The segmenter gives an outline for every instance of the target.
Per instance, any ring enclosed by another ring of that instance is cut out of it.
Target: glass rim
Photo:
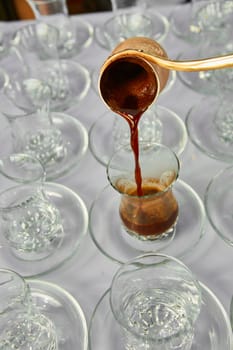
[[[117,19],[122,17],[125,18],[125,17],[130,18],[136,16],[140,16],[141,18],[149,20],[149,21],[152,25],[153,22],[151,17],[146,12],[144,13],[126,12],[129,11],[129,8],[121,8],[121,12],[123,9],[123,12],[116,14],[105,21],[103,25],[105,26],[109,24]],[[125,13],[124,11],[125,9]]]
[[[55,33],[57,33],[56,34],[58,38],[59,32],[55,25],[42,21],[35,21],[33,22],[27,23],[24,25],[16,29],[15,30],[13,33],[13,42],[14,44],[14,40],[19,34],[23,33],[26,28],[36,28],[42,26],[47,27]],[[58,0],[47,0],[49,1],[37,0],[35,1],[33,0],[32,3],[38,3],[45,4],[45,3],[57,1]],[[27,2],[31,2],[31,0],[26,0]]]
[[[114,183],[111,179],[111,177],[109,173],[111,168],[110,164],[116,155],[122,151],[122,150],[130,147],[130,145],[124,145],[120,147],[117,151],[113,153],[108,162],[106,168],[107,178],[112,187],[120,194],[130,198],[134,198],[143,199],[154,197],[158,197],[169,191],[173,186],[177,179],[178,179],[180,170],[180,162],[178,157],[174,151],[168,147],[162,144],[155,142],[153,142],[139,141],[139,146],[144,145],[148,147],[153,146],[159,146],[159,147],[167,150],[173,155],[175,160],[177,164],[177,168],[174,172],[174,176],[170,184],[164,188],[164,190],[140,196],[136,194],[131,195],[121,191],[115,186],[116,180]],[[140,151],[139,153],[139,159],[140,157]]]
[[[166,254],[149,252],[150,253],[143,254],[131,259],[125,263],[123,263],[113,276],[110,288],[109,290],[110,292],[109,296],[110,308],[115,319],[118,324],[127,331],[134,335],[137,338],[145,338],[145,337],[150,340],[154,339],[154,338],[142,335],[139,335],[135,330],[128,327],[128,325],[123,322],[121,318],[119,318],[113,304],[112,295],[113,287],[116,280],[118,276],[122,273],[124,273],[124,268],[131,265],[132,267],[133,265],[137,266],[136,262],[142,259],[150,257],[159,257],[164,259],[160,262],[156,262],[151,264],[146,264],[148,265],[139,262],[139,263],[141,267],[148,266],[157,266],[164,263],[165,262],[170,260],[174,262],[184,269],[185,271],[189,273],[200,295],[200,306],[201,304],[201,286],[199,281],[195,276],[191,270],[180,260],[172,256],[170,256]],[[173,335],[169,336],[168,335],[165,339],[173,338]],[[161,337],[157,339],[159,340],[160,339],[164,339],[164,338]]]
[[[209,203],[210,203],[209,199],[212,194],[213,194],[214,188],[215,183],[220,179],[222,175],[224,175],[228,173],[229,170],[233,175],[233,164],[222,169],[215,174],[209,182],[206,189],[204,196],[204,204],[207,216],[210,223],[212,227],[218,235],[228,246],[232,247],[233,245],[233,240],[231,239],[224,233],[225,231],[220,229],[215,223],[211,214],[211,210],[209,207]]]
[[[42,163],[35,157],[29,154],[25,153],[13,153],[1,159],[0,157],[0,174],[10,180],[14,181],[19,184],[30,184],[39,182],[43,183],[45,181],[46,177],[46,172],[44,167]],[[3,171],[4,167],[4,161],[11,158],[12,157],[16,157],[20,157],[20,160],[24,160],[27,159],[32,161],[32,163],[37,165],[39,170],[40,167],[40,174],[39,174],[31,179],[28,179],[22,178],[8,174],[7,171]],[[2,170],[1,165],[3,165],[3,169]],[[14,185],[10,187],[17,187]],[[5,190],[2,191],[5,192]]]
[[[30,294],[30,290],[29,286],[24,277],[17,272],[11,269],[5,268],[0,268],[0,273],[4,273],[10,276],[14,276],[18,278],[20,281],[22,285],[23,295],[23,302],[27,301],[28,295]],[[4,312],[8,310],[8,307],[3,310],[3,312]]]
[[[0,193],[0,213],[4,213],[9,211],[13,211],[21,209],[26,202],[29,204],[35,197],[38,191],[43,194],[43,183],[39,184],[35,183],[23,183],[15,186],[10,187],[6,189]],[[35,191],[28,197],[17,204],[7,204],[6,206],[2,206],[1,203],[1,197],[11,192],[12,191],[20,190],[22,191],[24,187],[35,187]]]

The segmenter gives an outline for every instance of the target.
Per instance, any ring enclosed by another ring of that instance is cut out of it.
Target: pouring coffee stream
[[[155,100],[166,85],[169,75],[170,70],[190,71],[191,72],[216,69],[222,68],[233,67],[233,54],[197,60],[185,61],[177,61],[169,59],[164,49],[156,42],[150,38],[140,37],[133,37],[125,40],[118,45],[104,63],[100,71],[99,86],[100,93],[104,101],[112,111],[125,118],[129,124],[131,137],[130,138],[131,147],[133,151],[135,160],[135,179],[137,186],[137,196],[144,196],[143,180],[140,168],[138,134],[138,124],[142,115],[146,110]]]

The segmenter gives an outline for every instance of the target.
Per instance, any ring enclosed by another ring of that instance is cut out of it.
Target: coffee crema
[[[137,187],[136,183],[121,179],[118,180],[115,185],[119,192],[124,193],[121,199],[119,211],[121,219],[126,229],[129,233],[154,237],[165,233],[174,226],[178,216],[178,204],[172,192],[171,188],[161,184],[160,180],[152,178],[142,179],[142,196],[137,196]]]

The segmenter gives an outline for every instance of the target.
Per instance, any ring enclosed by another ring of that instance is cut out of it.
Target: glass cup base
[[[146,118],[148,119],[147,124],[141,129],[143,133],[141,141],[146,142],[148,137],[149,142],[155,142],[160,143],[168,147],[179,156],[185,148],[187,141],[187,131],[184,123],[178,115],[172,111],[162,106],[158,105],[148,110],[141,119],[141,122],[144,123]],[[106,166],[113,153],[117,150],[117,147],[125,145],[129,143],[129,130],[127,122],[124,119],[110,111],[106,111],[92,126],[89,132],[89,143],[91,152],[98,162]],[[118,141],[119,135],[118,128],[123,137],[120,135],[120,145]],[[139,139],[140,137],[140,125],[139,127]]]
[[[233,159],[233,142],[227,142],[222,138],[216,125],[216,117],[218,118],[219,109],[220,105],[220,99],[215,97],[205,97],[198,104],[191,108],[186,118],[186,124],[188,133],[190,139],[197,148],[205,154],[212,158],[223,161],[227,163],[232,163]]]
[[[27,253],[25,251],[23,255],[24,261],[21,255],[16,255],[3,235],[0,236],[0,263],[2,267],[13,270],[14,270],[17,265],[17,272],[24,277],[29,277],[42,275],[57,268],[73,256],[77,251],[87,230],[88,222],[88,214],[87,209],[82,199],[70,189],[62,185],[54,183],[45,182],[44,187],[44,191],[48,199],[58,210],[60,214],[63,230],[64,230],[63,237],[58,246],[53,248],[50,254],[39,260],[34,257],[33,261],[29,261],[30,255],[26,258]]]
[[[220,302],[216,297],[204,284],[200,283],[202,296],[202,305],[200,314],[195,324],[195,329],[193,341],[190,350],[193,350],[201,348],[207,350],[213,350],[217,349],[226,350],[231,350],[233,341],[229,318]],[[118,323],[114,317],[111,309],[109,300],[110,296],[110,290],[107,290],[98,303],[93,313],[89,327],[89,346],[90,350],[110,349],[115,350],[121,350],[125,348],[120,327]],[[103,333],[103,321],[106,326]]]
[[[32,297],[32,302],[41,314],[48,318],[53,322],[57,335],[57,345],[59,350],[71,350],[80,349],[87,350],[87,327],[85,317],[79,304],[69,293],[60,287],[52,283],[36,280],[32,280],[28,279],[27,282],[30,288]]]
[[[17,259],[24,261],[32,262],[35,261],[39,261],[45,259],[51,255],[57,250],[58,250],[62,243],[63,238],[61,237],[55,239],[51,242],[50,246],[45,249],[41,251],[36,251],[36,250],[32,252],[26,252],[18,249],[12,248],[10,248],[12,253],[15,257]]]
[[[157,251],[164,248],[171,243],[175,236],[176,230],[176,224],[170,228],[164,233],[160,235],[150,235],[145,236],[130,232],[130,231],[125,229],[123,225],[122,226],[121,234],[122,240],[124,240],[126,244],[139,250],[149,251],[154,249]]]
[[[196,192],[188,185],[179,179],[173,186],[173,193],[178,203],[179,209],[179,214],[176,226],[176,231],[172,240],[168,241],[161,241],[157,240],[153,241],[142,241],[128,234],[123,227],[119,214],[119,207],[121,195],[114,190],[110,185],[105,187],[92,204],[89,214],[89,227],[91,236],[95,244],[100,251],[110,259],[119,263],[123,263],[145,252],[160,252],[177,257],[182,257],[188,252],[195,248],[204,233],[205,219],[205,213],[203,204]]]

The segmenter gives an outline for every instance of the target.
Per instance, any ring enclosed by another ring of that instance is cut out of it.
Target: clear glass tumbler
[[[46,19],[52,23],[56,26],[59,32],[59,38],[58,47],[59,51],[64,51],[63,54],[68,53],[73,51],[75,47],[75,33],[74,29],[71,24],[68,14],[68,10],[66,0],[26,0],[31,7],[33,11],[35,16],[37,19],[45,21]]]
[[[141,185],[142,191],[142,195],[138,195],[135,171],[135,162],[134,155],[129,145],[123,146],[114,153],[107,166],[107,174],[109,182],[112,186],[121,196],[119,208],[119,212],[123,226],[127,233],[141,240],[150,240],[169,241],[173,238],[179,211],[177,201],[172,192],[172,187],[178,176],[179,172],[179,162],[175,154],[167,147],[157,143],[139,142],[139,161],[142,181]]]
[[[10,270],[0,269],[0,344],[0,348],[6,350],[14,349],[23,350],[27,350],[31,349],[36,350],[54,350],[58,349],[57,344],[57,336],[55,327],[52,321],[38,311],[36,307],[32,304],[29,286],[21,276]]]
[[[73,18],[69,16],[67,4],[66,0],[27,0],[35,16],[38,21],[49,22],[56,26],[59,32],[58,49],[60,58],[72,58],[78,54],[82,49],[90,45],[93,35],[93,29],[91,25],[83,19],[79,18]]]
[[[56,248],[61,244],[64,233],[60,212],[56,207],[49,199],[44,189],[44,184],[45,174],[44,169],[38,160],[26,154],[13,154],[0,161],[0,174],[5,185],[0,193],[0,224],[2,236],[5,244],[9,245],[14,255],[23,260],[40,260],[53,253]]]
[[[175,258],[160,254],[151,254],[142,255],[121,266],[115,275],[112,282],[110,292],[110,303],[112,312],[122,331],[125,349],[136,350],[142,349],[153,350],[187,350],[191,349],[195,327],[195,323],[200,312],[202,298],[199,283],[191,272],[185,265]]]
[[[14,49],[14,56],[9,63],[8,54],[4,61],[4,68],[9,75],[10,83],[6,90],[7,96],[19,107],[27,110],[34,111],[30,104],[26,103],[25,99],[29,99],[33,97],[32,93],[36,92],[40,95],[40,90],[36,91],[36,84],[33,83],[34,80],[39,80],[48,85],[51,91],[51,99],[50,104],[51,110],[57,111],[66,109],[71,107],[71,105],[78,102],[86,96],[90,86],[90,80],[89,71],[79,63],[73,60],[60,59],[59,46],[59,32],[54,25],[50,25],[44,22],[36,21],[17,29],[13,35],[12,44],[12,49]],[[17,68],[14,66],[17,61]],[[34,93],[34,98],[37,97]]]
[[[195,26],[197,32],[204,34],[204,37],[211,38],[214,42],[218,41],[220,42],[229,35],[229,31],[231,31],[231,24],[233,12],[233,0],[224,1],[226,0],[192,0],[192,18],[193,22],[192,25]]]
[[[148,13],[145,12],[147,6],[145,1],[131,0],[111,0],[111,4],[112,8],[113,16],[104,22],[103,27],[102,27],[98,36],[106,41],[107,48],[114,48],[116,44],[120,42],[126,38],[134,36],[146,36],[150,37],[154,35],[153,30],[154,29],[152,16]],[[162,22],[160,18],[157,18],[158,22]],[[159,23],[158,27],[162,26],[163,24]]]

